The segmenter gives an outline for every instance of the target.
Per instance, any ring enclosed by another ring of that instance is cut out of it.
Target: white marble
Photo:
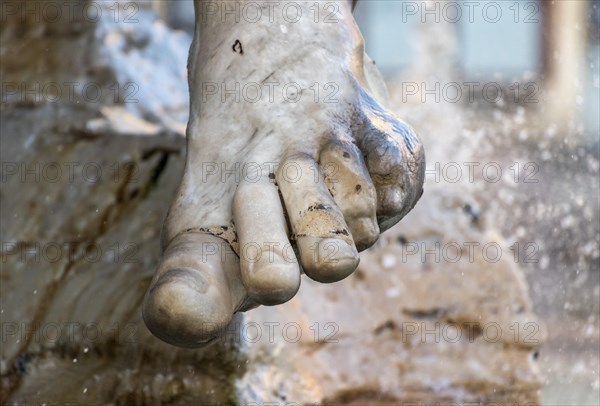
[[[350,2],[321,3],[309,2],[281,2],[259,9],[244,1],[196,2],[196,30],[189,57],[190,117],[187,129],[187,156],[185,173],[164,225],[163,245],[166,250],[145,300],[144,317],[151,331],[168,343],[196,347],[213,338],[216,330],[202,326],[225,326],[235,311],[243,311],[260,304],[273,305],[287,301],[299,290],[301,269],[311,278],[321,282],[334,282],[347,276],[358,266],[358,252],[371,246],[381,233],[407,215],[422,194],[425,164],[423,147],[412,129],[384,108],[386,88],[373,62],[365,54],[362,37],[352,15]]]

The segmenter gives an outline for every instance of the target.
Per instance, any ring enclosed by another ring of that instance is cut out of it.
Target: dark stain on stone
[[[13,366],[18,375],[23,375],[27,374],[28,370],[28,366],[31,362],[31,358],[28,352],[24,352],[24,353],[19,354],[16,358]]]
[[[388,330],[392,330],[392,331],[397,329],[397,324],[392,320],[387,320],[382,324],[376,327],[373,331],[374,335],[379,335],[385,331]]]
[[[233,44],[232,49],[233,51],[242,55],[244,54],[242,45],[240,41],[236,39],[235,43]]]
[[[268,80],[270,77],[274,75],[275,71],[272,72],[266,77],[261,81],[261,84]]]
[[[307,211],[326,210],[332,209],[330,208],[332,207],[323,204],[321,203],[314,205],[308,207]]]
[[[292,234],[290,237],[290,241],[297,241],[298,238],[305,237],[308,235],[304,233],[299,233],[301,234]]]
[[[344,158],[350,158],[350,154],[348,152],[344,152],[343,155]]]
[[[359,184],[358,183],[355,187],[356,192],[359,193],[360,193],[361,189],[362,191],[362,186]]]
[[[403,310],[403,313],[414,318],[419,319],[423,319],[438,318],[444,315],[447,312],[441,308],[434,308],[429,310],[409,310],[407,309]]]
[[[358,388],[344,389],[336,392],[333,397],[328,397],[323,399],[322,404],[351,405],[360,405],[373,404],[372,400],[376,399],[378,404],[387,404],[385,405],[393,404],[395,405],[405,403],[400,401],[395,396],[384,393],[379,390],[379,388],[363,387]]]
[[[471,342],[483,335],[483,329],[481,323],[473,321],[466,319],[456,319],[448,317],[445,321],[449,324],[461,329],[461,334]]]
[[[476,225],[479,223],[480,215],[478,211],[474,209],[471,205],[467,203],[467,204],[464,205],[463,210],[466,213],[470,216],[471,216],[471,220],[472,224]]]
[[[361,281],[365,279],[366,277],[365,273],[364,272],[361,268],[358,268],[353,274],[353,275],[357,280]]]
[[[255,129],[250,138],[250,141],[252,141],[258,133],[258,128],[255,128]]]
[[[408,241],[405,237],[401,235],[402,236],[398,236],[397,239],[398,243],[402,244],[400,245],[405,245],[409,242]]]

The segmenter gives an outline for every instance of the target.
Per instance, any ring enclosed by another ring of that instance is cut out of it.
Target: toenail
[[[340,239],[332,238],[317,239],[313,237],[306,237],[308,246],[311,246],[310,252],[301,252],[303,265],[305,272],[311,279],[324,283],[332,283],[343,279],[352,273],[358,265],[359,261],[358,253],[355,247]],[[317,244],[310,244],[311,239]]]

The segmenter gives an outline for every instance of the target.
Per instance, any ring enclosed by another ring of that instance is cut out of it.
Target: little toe
[[[382,232],[388,229],[398,222],[411,210],[422,195],[425,171],[425,157],[422,145],[412,128],[384,109],[366,93],[362,95],[365,118],[364,133],[359,136],[359,145],[364,154],[366,163],[377,192],[377,218]]]

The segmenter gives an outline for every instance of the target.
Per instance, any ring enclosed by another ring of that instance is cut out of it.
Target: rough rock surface
[[[347,280],[334,285],[320,285],[304,279],[299,296],[283,306],[263,309],[248,314],[242,337],[259,344],[251,346],[249,370],[239,385],[247,399],[289,400],[302,404],[317,400],[353,404],[376,400],[381,404],[474,402],[504,404],[537,404],[540,383],[533,350],[543,342],[544,328],[532,314],[525,283],[507,248],[493,232],[479,230],[470,214],[464,211],[465,196],[432,186],[422,203],[398,226],[393,228],[378,245],[362,255],[359,269]],[[495,263],[496,253],[492,247],[484,254],[481,246],[497,243],[504,255]],[[466,243],[480,243],[470,259]],[[257,331],[263,333],[257,340]],[[271,344],[270,330],[274,332]],[[269,389],[256,392],[261,387]]]
[[[56,101],[17,94],[1,101],[2,189],[0,195],[2,226],[1,314],[2,318],[1,400],[28,402],[96,402],[122,404],[188,404],[192,402],[295,402],[299,404],[330,401],[340,404],[377,404],[475,402],[506,404],[536,402],[540,383],[533,354],[545,334],[531,311],[524,281],[502,241],[466,207],[470,192],[457,186],[430,185],[414,212],[363,256],[359,270],[345,281],[323,286],[304,278],[299,296],[283,306],[257,309],[238,319],[214,346],[195,351],[170,347],[151,336],[141,320],[140,303],[159,256],[159,229],[183,169],[185,102],[185,41],[143,12],[134,26],[82,23],[69,28],[7,24],[2,27],[2,83],[64,82],[99,83],[103,89],[132,82],[139,85],[139,104],[108,98],[98,102],[61,97]],[[498,262],[486,261],[478,248],[471,262],[463,249],[461,261],[448,261],[456,255],[453,245],[421,260],[423,245],[428,249],[467,242],[498,243],[504,255]]]

